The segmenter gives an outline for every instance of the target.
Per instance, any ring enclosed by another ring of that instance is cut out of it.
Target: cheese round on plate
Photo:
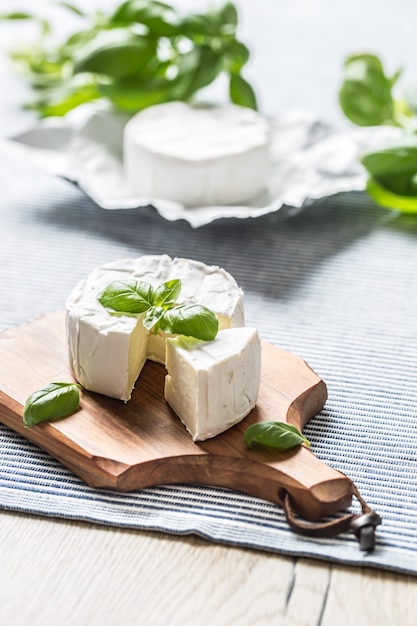
[[[201,304],[215,312],[219,320],[219,329],[244,326],[243,293],[232,276],[224,270],[216,266],[209,266],[197,261],[179,258],[173,259],[166,255],[150,255],[132,259],[124,259],[103,265],[95,269],[89,276],[78,283],[67,300],[67,335],[70,363],[76,380],[86,389],[126,401],[130,399],[134,385],[147,358],[164,363],[165,355],[166,334],[161,331],[156,335],[146,330],[143,324],[143,314],[138,317],[122,315],[111,315],[96,298],[112,281],[140,280],[151,284],[154,288],[169,280],[180,279],[183,286],[177,303]]]
[[[181,336],[167,339],[166,364],[168,372],[165,381],[165,398],[190,433],[194,441],[203,440],[214,436],[224,431],[243,419],[255,406],[259,390],[261,371],[261,348],[258,333],[255,328],[246,327],[220,330],[215,340],[207,342]]]
[[[125,126],[123,155],[125,176],[134,193],[149,199],[164,199],[174,201],[186,206],[229,205],[249,201],[264,190],[270,173],[269,126],[266,120],[253,110],[235,105],[220,107],[193,106],[182,102],[171,102],[147,108],[134,116]]]

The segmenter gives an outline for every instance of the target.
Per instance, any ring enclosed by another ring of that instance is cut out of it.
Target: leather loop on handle
[[[287,490],[283,495],[283,507],[286,519],[291,529],[298,533],[311,537],[324,538],[329,538],[348,531],[353,531],[359,542],[360,550],[369,552],[373,551],[375,544],[375,527],[382,522],[380,516],[369,507],[360,495],[358,489],[353,484],[353,493],[361,505],[362,510],[362,514],[347,514],[341,517],[328,522],[318,523],[306,523],[296,517],[292,507],[291,498]]]

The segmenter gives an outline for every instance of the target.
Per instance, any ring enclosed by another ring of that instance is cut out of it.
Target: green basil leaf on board
[[[216,338],[218,330],[218,319],[214,312],[201,305],[183,305],[166,311],[160,322],[161,329],[168,333],[188,336],[205,341],[210,341]]]
[[[345,62],[345,78],[339,93],[339,101],[344,114],[357,125],[366,126],[388,124],[395,124],[394,113],[394,102],[392,94],[392,88],[398,78],[399,72],[391,78],[386,76],[383,66],[379,58],[371,54],[360,54],[348,57]]]
[[[113,312],[130,315],[135,315],[147,311],[153,304],[153,290],[151,285],[142,281],[128,280],[130,281],[114,281],[107,286],[97,297],[98,301],[107,309]]]
[[[42,26],[41,39],[31,47],[24,44],[11,51],[10,57],[38,96],[27,106],[43,117],[63,115],[80,104],[100,98],[108,99],[116,107],[131,114],[153,105],[176,100],[191,100],[198,91],[214,82],[221,72],[231,76],[230,98],[235,103],[256,108],[256,100],[253,90],[240,74],[249,59],[249,50],[236,37],[238,15],[235,5],[229,2],[218,8],[185,15],[169,4],[155,0],[126,0],[107,13],[102,11],[86,13],[70,3],[63,1],[56,3],[62,10],[77,14],[82,27],[57,45],[55,36],[50,43],[48,32],[50,28],[48,21],[23,12],[8,13],[0,19],[19,20],[34,19]],[[82,85],[73,80],[82,77]]]
[[[247,428],[244,433],[244,441],[247,447],[251,448],[254,443],[259,445],[268,447],[280,451],[287,451],[299,445],[304,444],[310,446],[309,442],[299,430],[294,425],[282,422],[269,421],[256,423]]]
[[[80,398],[79,390],[83,388],[75,383],[53,382],[36,391],[30,395],[25,404],[23,415],[23,422],[26,427],[30,427],[42,422],[56,420],[67,416],[75,412],[79,406]]]

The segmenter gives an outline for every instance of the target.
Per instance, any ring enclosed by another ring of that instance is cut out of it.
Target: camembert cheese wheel
[[[270,155],[269,148],[270,134],[268,122],[254,110],[234,105],[214,107],[195,106],[181,102],[171,102],[147,108],[137,114],[127,123],[124,133],[123,159],[126,178],[133,192],[144,198],[169,200],[188,206],[228,205],[242,203],[251,200],[265,189],[270,171]]]
[[[221,330],[214,341],[204,342],[181,336],[167,339],[166,364],[168,374],[165,380],[165,398],[187,429],[194,441],[205,440],[219,434],[243,419],[255,406],[259,391],[261,370],[261,349],[259,336],[256,329],[248,327]]]
[[[154,288],[171,279],[181,279],[182,287],[178,303],[201,304],[215,312],[219,320],[219,329],[244,327],[243,293],[232,276],[223,269],[216,266],[209,266],[197,261],[180,258],[173,259],[166,255],[152,255],[131,259],[124,259],[100,266],[74,288],[67,301],[67,336],[70,364],[76,379],[86,389],[126,401],[130,399],[136,381],[147,358],[165,363],[166,334],[161,331],[156,335],[147,331],[143,325],[143,316],[111,315],[100,303],[97,298],[100,292],[113,281],[135,279],[150,283]]]

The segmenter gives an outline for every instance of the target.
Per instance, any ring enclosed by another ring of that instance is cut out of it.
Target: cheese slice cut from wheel
[[[259,390],[261,370],[261,353],[260,340],[256,329],[248,327],[221,330],[214,341],[204,342],[182,336],[167,339],[166,364],[168,372],[165,381],[165,398],[190,433],[194,441],[203,440],[219,434],[243,419],[255,406]]]
[[[127,123],[124,133],[123,160],[126,179],[134,192],[143,198],[169,200],[188,206],[228,205],[242,203],[250,200],[265,190],[270,171],[270,131],[268,122],[256,112],[250,109],[233,105],[218,107],[193,106],[182,102],[171,102],[147,108],[137,114]]]
[[[143,325],[143,315],[136,317],[110,315],[97,299],[98,294],[113,281],[135,279],[150,283],[154,288],[171,279],[181,279],[182,287],[178,303],[201,304],[215,312],[219,321],[219,329],[244,327],[243,293],[232,276],[222,268],[207,265],[197,261],[180,258],[173,259],[166,255],[150,255],[132,259],[124,259],[100,266],[74,288],[67,301],[67,336],[70,364],[76,379],[86,389],[126,401],[130,399],[136,381],[147,358],[165,364],[166,335],[161,331],[156,335],[148,332]]]

